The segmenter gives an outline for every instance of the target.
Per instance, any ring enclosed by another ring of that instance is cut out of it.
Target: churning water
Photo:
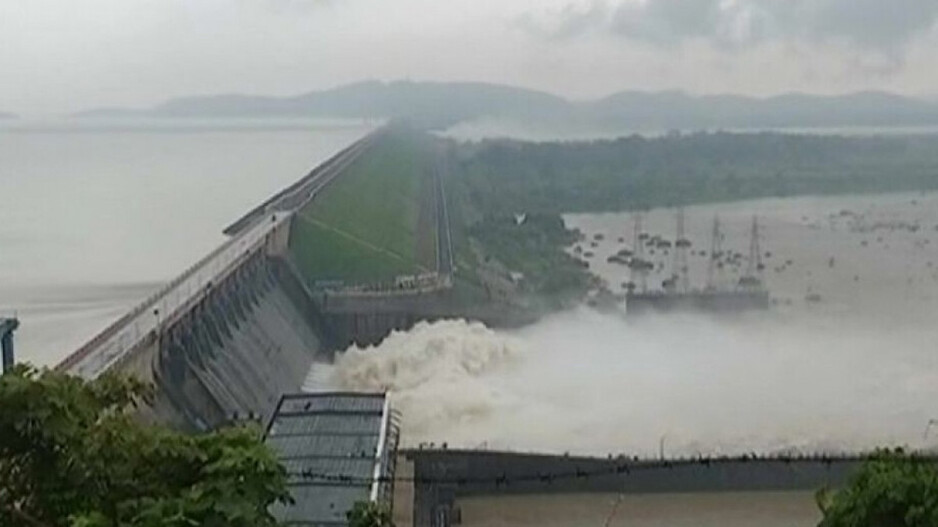
[[[930,447],[938,437],[924,434],[927,422],[938,415],[934,402],[938,393],[938,327],[933,323],[938,295],[938,204],[936,195],[891,195],[837,198],[776,200],[687,209],[689,235],[703,246],[714,210],[720,210],[728,236],[726,245],[745,253],[752,212],[761,214],[763,251],[769,252],[765,278],[779,303],[768,311],[725,320],[691,315],[630,319],[621,313],[601,314],[585,308],[555,315],[519,331],[495,331],[458,320],[419,325],[407,333],[395,333],[376,348],[350,350],[338,359],[330,379],[343,388],[389,389],[404,417],[404,440],[412,445],[428,441],[460,446],[579,452],[597,454],[622,453],[654,456],[661,446],[671,455],[789,451],[853,450],[900,444],[916,448]],[[628,278],[622,268],[604,261],[631,236],[626,215],[585,215],[567,219],[584,232],[584,245],[604,233],[590,266],[613,284]],[[673,236],[673,213],[659,210],[645,219],[651,231]],[[692,256],[692,278],[699,283],[703,258]],[[806,291],[818,292],[820,300],[805,300]]]
[[[927,445],[922,435],[927,421],[936,415],[933,402],[938,394],[938,360],[932,351],[937,331],[930,328],[883,330],[791,317],[755,316],[730,322],[688,317],[646,319],[638,323],[584,309],[556,315],[522,331],[503,333],[461,321],[420,324],[408,333],[397,333],[375,348],[350,350],[338,359],[332,375],[333,384],[342,388],[392,390],[395,406],[404,413],[404,442],[413,445],[427,441],[462,446],[599,454],[620,453],[654,456],[663,440],[666,453],[676,455],[786,451],[853,450],[888,444]]]

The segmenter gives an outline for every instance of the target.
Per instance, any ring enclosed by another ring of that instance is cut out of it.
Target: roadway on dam
[[[231,236],[227,241],[173,280],[162,289],[113,323],[60,363],[56,368],[89,379],[96,378],[152,335],[159,332],[170,321],[181,314],[213,284],[217,284],[266,243],[276,230],[288,227],[294,212],[315,197],[365,151],[380,131],[380,129],[364,137],[315,168],[306,176],[266,201],[225,229],[225,233]]]
[[[244,258],[263,245],[272,231],[289,220],[290,215],[273,213],[268,221],[262,221],[228,241],[167,285],[164,289],[152,296],[66,359],[59,367],[88,379],[97,377],[154,331],[158,330],[164,322],[185,308],[198,293],[215,283],[238,266]]]

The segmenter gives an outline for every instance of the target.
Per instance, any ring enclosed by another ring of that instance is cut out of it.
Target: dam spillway
[[[334,343],[289,261],[290,232],[295,208],[308,202],[348,168],[381,133],[380,128],[339,152],[297,182],[263,203],[226,229],[230,236],[224,243],[102,331],[56,366],[57,370],[92,379],[109,372],[131,375],[155,387],[152,402],[139,410],[143,418],[191,430],[209,429],[238,418],[266,419],[283,393],[299,391],[314,359],[326,360]]]
[[[200,429],[211,428],[232,419],[266,417],[284,391],[294,391],[301,385],[315,357],[324,350],[322,338],[287,292],[285,284],[276,271],[277,263],[272,259],[260,259],[240,278],[219,294],[208,299],[165,335],[155,365],[155,380],[163,405],[170,410],[162,415],[163,420],[183,416],[183,425]]]
[[[330,362],[335,349],[377,343],[393,329],[407,329],[418,321],[460,316],[504,321],[504,314],[464,306],[451,294],[453,261],[443,187],[438,170],[414,163],[387,181],[379,180],[385,168],[383,155],[399,155],[400,145],[433,149],[406,133],[389,133],[383,127],[358,140],[226,228],[227,241],[65,359],[56,368],[91,380],[110,371],[131,375],[156,387],[153,401],[139,411],[145,418],[192,430],[210,429],[235,419],[267,419],[282,394],[299,391],[314,361]],[[369,250],[378,255],[393,254],[398,261],[413,261],[410,267],[380,259],[374,276],[321,285],[309,271],[310,262],[367,258]],[[369,225],[395,228],[381,233],[399,237],[395,247],[375,247],[382,242],[369,237]],[[413,218],[416,224],[401,223],[395,215],[420,210]],[[392,204],[381,207],[389,192],[398,194]],[[348,221],[360,221],[372,221],[357,231]]]

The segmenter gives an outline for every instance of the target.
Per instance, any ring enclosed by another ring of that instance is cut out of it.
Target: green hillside
[[[348,283],[365,283],[386,282],[401,274],[413,274],[435,270],[436,254],[436,227],[432,145],[427,138],[404,129],[394,128],[385,132],[372,147],[295,216],[291,232],[290,246],[293,258],[308,283],[339,280]]]

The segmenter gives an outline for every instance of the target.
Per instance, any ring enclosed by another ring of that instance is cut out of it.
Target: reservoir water
[[[0,314],[16,313],[22,324],[16,335],[18,359],[40,365],[53,365],[161,284],[191,265],[223,240],[222,228],[265,198],[306,174],[308,170],[366,133],[372,126],[364,123],[279,121],[173,121],[135,122],[68,121],[35,123],[14,121],[0,126]]]

